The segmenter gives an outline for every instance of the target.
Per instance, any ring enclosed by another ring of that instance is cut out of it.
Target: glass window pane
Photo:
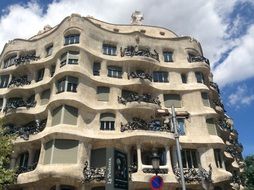
[[[205,106],[210,107],[210,105],[208,93],[204,92],[202,92],[201,95],[204,107]]]
[[[77,162],[77,158],[78,148],[79,141],[75,140],[60,139],[56,139],[54,148],[53,155],[52,163],[75,163]]]
[[[208,133],[211,135],[217,135],[216,125],[215,124],[213,118],[210,118],[206,120],[207,127],[208,129]]]
[[[97,87],[97,97],[98,101],[108,101],[109,97],[110,88],[108,87]]]
[[[44,164],[50,164],[51,158],[52,154],[51,156],[52,150],[53,140],[50,141],[45,144],[44,162]]]
[[[71,106],[65,105],[65,107],[63,119],[63,123],[66,124],[75,125],[77,124],[78,110],[77,108]]]
[[[61,117],[63,109],[63,106],[61,106],[57,107],[57,108],[53,110],[52,115],[52,126],[57,125],[61,123]]]
[[[41,104],[43,105],[47,103],[48,103],[50,96],[50,89],[46,89],[48,90],[44,90],[41,94]]]
[[[173,57],[172,59],[173,55],[173,52],[163,52],[164,60],[166,62],[173,62]]]
[[[176,108],[180,108],[181,106],[181,99],[180,95],[176,94],[164,94],[164,101],[165,107],[169,107],[168,108],[172,107],[172,105]]]

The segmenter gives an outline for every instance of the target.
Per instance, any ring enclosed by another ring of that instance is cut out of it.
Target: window
[[[28,167],[28,163],[29,153],[27,152],[23,152],[25,153],[21,153],[19,156],[19,166],[20,170],[21,168],[26,169]]]
[[[210,103],[208,93],[204,92],[201,92],[201,95],[204,107],[205,106],[210,107]]]
[[[57,190],[76,190],[76,188],[72,186],[66,185],[60,185],[60,188],[58,189]],[[53,187],[50,188],[50,190],[56,190],[56,185],[55,187],[54,185]]]
[[[214,155],[217,168],[223,168],[222,154],[220,149],[214,149]]]
[[[181,99],[180,95],[176,94],[164,94],[164,101],[165,107],[171,108],[173,106],[176,108],[180,108],[181,106]]]
[[[195,72],[196,79],[198,83],[204,83],[204,77],[203,73],[199,72]]]
[[[65,105],[55,108],[52,112],[52,126],[60,124],[60,123],[72,125],[77,125],[78,109],[74,107],[66,105]]]
[[[109,77],[118,78],[122,78],[122,67],[112,66],[108,66],[108,75]]]
[[[178,129],[177,127],[178,131],[178,134],[181,135],[185,135],[185,119],[183,118],[177,118]]]
[[[187,75],[185,74],[181,74],[181,77],[182,83],[187,83]]]
[[[28,103],[26,104],[31,104],[35,102],[36,102],[35,99],[35,94],[31,95],[30,97],[28,97],[26,102]]]
[[[57,88],[58,92],[56,93],[60,93],[65,91],[72,92],[77,92],[78,80],[78,78],[70,76],[67,76],[57,81]]]
[[[182,149],[181,152],[183,167],[184,168],[198,168],[198,164],[197,157],[198,153],[197,150],[193,149]]]
[[[210,119],[206,119],[206,121],[208,132],[210,135],[217,135],[216,124],[215,126],[214,119],[212,118],[208,118]]]
[[[115,114],[111,113],[102,113],[100,116],[100,129],[103,130],[115,130]]]
[[[169,82],[168,79],[168,72],[160,71],[157,71],[153,72],[153,82],[166,82],[164,83]]]
[[[73,163],[71,164],[77,163],[77,158],[79,141],[75,140],[63,139],[55,139],[45,143],[44,147],[45,149],[44,160],[44,164],[62,164]]]
[[[164,60],[164,62],[173,62],[173,52],[163,52]]]
[[[3,68],[6,68],[11,66],[15,64],[15,62],[17,55],[15,55],[17,54],[13,55],[8,58],[4,60],[4,63]]]
[[[100,75],[101,63],[99,62],[94,62],[93,67],[93,75],[95,76],[99,76]]]
[[[60,62],[60,67],[61,67],[67,64],[78,64],[79,56],[79,51],[68,51],[70,52],[65,52],[65,53],[61,55]]]
[[[97,97],[98,101],[108,101],[109,97],[110,88],[108,87],[104,87],[100,86],[102,87],[97,87]]]
[[[156,151],[151,148],[152,149],[147,150],[149,149],[145,150],[142,150],[141,154],[142,164],[147,165],[152,165],[152,161],[151,157],[153,154],[153,152],[157,152],[158,155],[160,160],[160,166],[165,165],[166,165],[166,154],[165,149],[161,148],[157,150]]]
[[[0,98],[0,112],[3,106],[3,98]]]
[[[36,163],[37,164],[39,160],[40,154],[40,149],[38,149],[34,151],[34,156],[33,161],[34,165]]]
[[[36,82],[38,82],[42,80],[43,80],[45,69],[46,68],[41,68],[43,69],[39,69],[37,72],[37,75]]]
[[[193,62],[193,58],[197,56],[196,55],[195,53],[190,53],[189,51],[188,56],[188,60],[189,62]]]
[[[136,93],[132,91],[126,90],[122,90],[122,98],[124,98],[126,100],[130,99],[130,97],[137,94],[138,93]]]
[[[92,149],[91,152],[90,162],[90,166],[94,168],[99,168],[106,167],[106,148],[100,148],[98,149]]]
[[[9,75],[1,75],[0,78],[0,88],[6,88],[8,85],[9,79]]]
[[[50,73],[51,77],[53,77],[55,72],[56,67],[55,63],[54,65],[51,65],[50,69]]]
[[[107,44],[103,44],[103,54],[110,55],[116,55],[116,46],[114,45]]]
[[[65,41],[64,45],[75,44],[79,43],[80,38],[80,34],[73,34],[65,36]]]
[[[41,94],[41,98],[40,96],[41,100],[41,105],[47,104],[49,100],[50,96],[50,89],[48,89],[44,90]]]
[[[48,45],[45,49],[46,53],[46,57],[52,55],[53,49],[53,44]]]

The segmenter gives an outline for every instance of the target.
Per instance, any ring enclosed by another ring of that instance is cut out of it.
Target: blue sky
[[[144,14],[144,24],[162,26],[172,30],[179,35],[189,35],[200,41],[203,48],[204,55],[210,60],[215,82],[218,83],[221,89],[221,96],[228,115],[234,119],[234,126],[239,132],[239,139],[244,147],[243,156],[254,154],[254,112],[254,26],[254,0],[248,0],[174,0],[167,1],[163,0],[109,0],[105,1],[97,0],[34,0],[30,1],[6,0],[0,0],[0,49],[2,49],[5,43],[14,38],[28,38],[36,34],[47,24],[54,26],[71,13],[78,13],[84,16],[90,15],[98,19],[113,23],[130,23],[130,14],[136,10],[141,10]]]

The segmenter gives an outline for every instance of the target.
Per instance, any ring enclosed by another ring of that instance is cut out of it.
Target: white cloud
[[[248,94],[248,89],[246,85],[241,85],[243,86],[238,86],[236,90],[237,91],[229,95],[228,100],[229,106],[236,106],[234,107],[238,108],[243,105],[250,105],[254,100],[254,94]]]
[[[36,34],[47,24],[54,26],[61,22],[65,17],[77,12],[83,16],[91,15],[98,19],[114,23],[130,23],[130,14],[136,10],[143,11],[145,17],[144,24],[162,26],[172,30],[181,35],[188,35],[192,36],[201,42],[205,56],[210,59],[211,65],[213,69],[213,63],[219,59],[222,53],[236,45],[239,45],[220,66],[215,69],[214,76],[221,86],[236,81],[240,81],[250,77],[254,76],[254,73],[250,63],[252,58],[249,51],[252,46],[248,41],[253,42],[253,36],[250,32],[240,40],[231,41],[225,40],[228,23],[226,16],[232,11],[235,4],[240,1],[234,0],[209,0],[211,1],[197,0],[193,1],[187,0],[175,1],[155,0],[106,0],[108,1],[95,0],[91,1],[87,0],[58,0],[51,3],[44,12],[39,6],[36,1],[32,1],[26,5],[14,5],[5,10],[5,14],[0,19],[0,50],[3,46],[9,40],[16,38],[28,38]],[[238,73],[237,76],[234,76],[235,71],[240,71],[240,65],[244,67],[246,71],[244,74]]]
[[[238,45],[223,62],[219,66],[215,68],[214,73],[214,80],[220,84],[220,86],[224,86],[228,84],[241,81],[250,78],[254,76],[254,56],[253,52],[254,46],[254,26],[252,26],[249,30],[247,34],[241,38]]]

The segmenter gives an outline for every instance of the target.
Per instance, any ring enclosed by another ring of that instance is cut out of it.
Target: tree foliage
[[[1,121],[0,126],[0,190],[1,190],[5,189],[6,185],[14,183],[15,177],[15,171],[9,168],[10,162],[10,156],[12,152],[13,148],[13,144],[12,141],[14,137],[10,135],[5,134],[5,132]]]
[[[245,166],[244,170],[243,175],[245,179],[246,190],[254,190],[254,155],[250,155],[252,156],[247,156],[245,159]]]

